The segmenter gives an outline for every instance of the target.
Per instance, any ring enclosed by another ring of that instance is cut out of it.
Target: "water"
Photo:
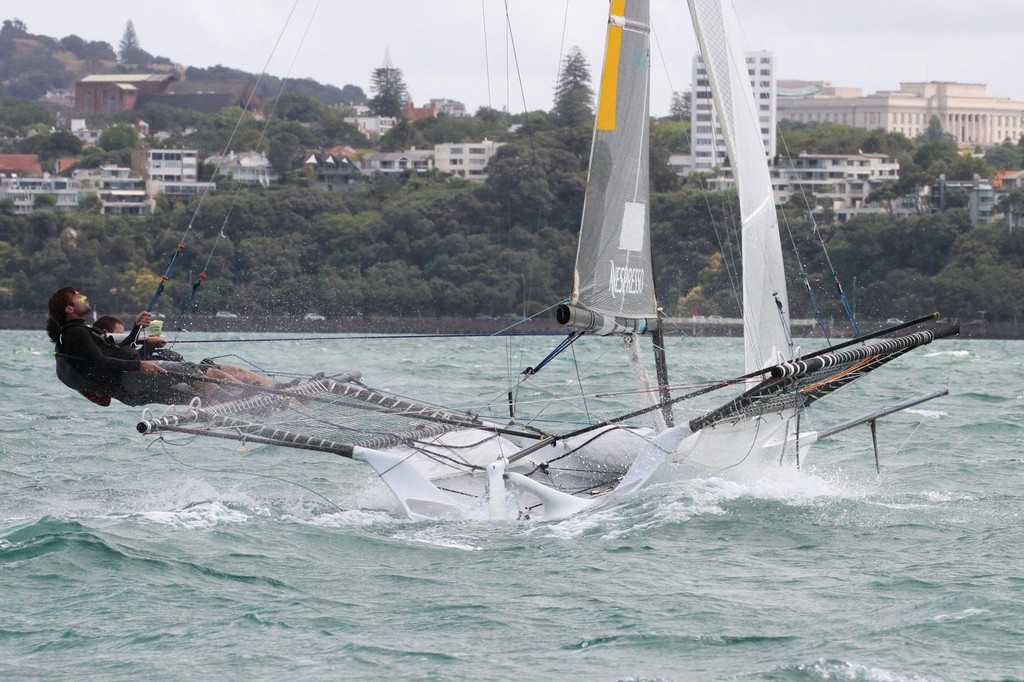
[[[0,332],[0,382],[5,393],[0,420],[0,679],[407,679],[972,680],[1024,679],[1024,479],[1022,342],[958,341],[937,343],[901,359],[811,411],[823,426],[935,385],[948,385],[952,395],[879,422],[882,476],[876,477],[866,426],[819,444],[804,471],[776,470],[756,480],[686,479],[670,475],[622,504],[555,523],[410,523],[366,506],[386,493],[364,466],[317,453],[177,438],[165,443],[135,435],[138,409],[96,406],[58,385],[42,332]],[[326,341],[180,348],[189,357],[239,351],[263,367],[338,370],[361,366],[369,382],[407,386],[412,395],[469,397],[455,371],[468,370],[497,390],[506,373],[504,341],[404,339],[386,342]],[[738,340],[671,339],[670,362],[696,375],[708,362],[739,358]],[[556,342],[552,337],[531,339],[524,353],[532,365]],[[600,353],[584,344],[576,355],[587,363]]]

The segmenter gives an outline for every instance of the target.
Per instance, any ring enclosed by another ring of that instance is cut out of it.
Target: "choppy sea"
[[[56,382],[50,345],[42,332],[3,331],[0,342],[0,680],[279,680],[396,679],[491,680],[1024,680],[1024,341],[939,341],[891,364],[811,410],[822,427],[932,387],[949,387],[950,395],[879,421],[880,476],[876,474],[867,426],[818,444],[800,472],[788,466],[745,481],[666,475],[630,500],[557,523],[409,522],[363,502],[386,493],[365,466],[328,455],[222,441],[156,440],[135,434],[140,408],[95,406]],[[472,391],[473,381],[505,380],[509,341],[477,338],[323,339],[255,343],[264,336],[209,336],[213,340],[250,339],[249,343],[179,346],[188,358],[235,352],[262,369],[323,370],[362,369],[366,381],[437,401]],[[739,356],[739,340],[672,338],[669,364],[696,373]],[[536,361],[555,345],[554,337],[531,337],[516,351]],[[629,377],[610,370],[605,378],[611,391]],[[599,357],[584,343],[576,358]]]

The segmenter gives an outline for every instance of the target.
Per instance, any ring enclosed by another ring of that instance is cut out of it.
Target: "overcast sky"
[[[356,84],[370,96],[370,75],[389,54],[393,66],[402,69],[412,99],[420,106],[433,97],[461,100],[472,114],[482,104],[513,111],[551,109],[559,62],[571,45],[580,46],[590,66],[595,88],[601,65],[608,5],[607,0],[507,0],[507,32],[505,0],[177,0],[173,2],[93,0],[5,0],[0,19],[20,18],[32,33],[61,38],[72,33],[90,41],[106,41],[117,49],[127,21],[132,20],[142,49],[191,67],[222,65],[281,77],[308,78],[335,85]],[[734,0],[749,49],[774,51],[778,79],[822,80],[870,91],[898,89],[900,81],[937,80],[988,84],[988,94],[1024,101],[1020,40],[1024,26],[1024,0]],[[690,87],[691,59],[696,49],[685,1],[652,0],[653,47],[652,112],[661,116],[668,111],[672,91]]]

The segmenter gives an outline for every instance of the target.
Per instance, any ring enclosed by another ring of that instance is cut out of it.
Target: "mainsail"
[[[627,330],[645,331],[654,327],[658,320],[649,234],[648,176],[649,94],[650,51],[649,40],[649,2],[612,0],[586,193],[570,305],[560,313],[560,322],[575,322],[575,326],[605,334]]]
[[[750,372],[792,357],[789,345],[788,300],[773,192],[762,136],[758,110],[750,83],[749,67],[743,52],[738,20],[730,3],[719,0],[689,0],[689,6],[704,65],[713,91],[714,101],[739,195],[742,223],[742,256],[745,371]]]

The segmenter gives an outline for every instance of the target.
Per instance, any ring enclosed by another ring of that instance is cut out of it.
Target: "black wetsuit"
[[[87,326],[83,320],[72,320],[62,327],[56,349],[58,364],[58,375],[64,383],[86,395],[91,400],[95,400],[89,393],[99,396],[108,396],[128,405],[140,405],[152,403],[185,404],[198,394],[191,388],[191,379],[180,376],[183,371],[199,379],[204,376],[202,370],[191,363],[180,363],[183,367],[175,367],[178,373],[143,376],[139,373],[140,355],[132,345],[137,327],[122,344],[116,343],[103,332]],[[61,362],[71,369],[72,373],[62,372]]]
[[[101,332],[90,327],[82,320],[71,320],[61,328],[60,337],[55,349],[59,358],[64,358],[70,366],[84,381],[88,390],[95,394],[110,396],[122,401],[125,391],[121,377],[128,372],[138,372],[140,367],[140,357],[131,347],[121,347]]]

